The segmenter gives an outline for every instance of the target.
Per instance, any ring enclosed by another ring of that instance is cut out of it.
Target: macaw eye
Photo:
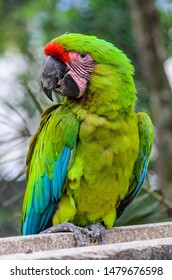
[[[87,55],[87,53],[81,53],[80,56],[81,59],[84,59]]]

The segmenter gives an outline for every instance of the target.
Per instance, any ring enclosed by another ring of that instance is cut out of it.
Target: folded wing
[[[50,107],[43,113],[39,129],[31,141],[27,157],[27,186],[23,204],[22,215],[22,234],[25,235],[38,233],[48,227],[51,222],[51,218],[63,193],[67,174],[72,164],[75,153],[76,141],[78,133],[79,123],[74,114],[64,105],[56,105]]]
[[[132,176],[130,185],[129,190],[125,198],[122,200],[117,208],[117,218],[120,217],[120,216],[133,200],[138,193],[142,185],[146,175],[149,161],[150,155],[153,139],[153,128],[152,123],[149,117],[146,113],[139,113],[137,114],[138,120],[138,124],[139,138],[140,142],[139,149],[138,157],[133,170],[133,176]]]

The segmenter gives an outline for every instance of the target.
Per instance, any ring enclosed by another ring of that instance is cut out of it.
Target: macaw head
[[[94,36],[91,36],[79,34],[65,34],[58,37],[46,44],[44,52],[47,57],[44,63],[41,80],[43,89],[47,96],[52,100],[52,91],[69,98],[74,98],[78,99],[91,94],[95,95],[103,91],[108,95],[113,97],[116,101],[120,93],[125,92],[126,94],[128,87],[132,88],[130,98],[132,95],[132,102],[136,99],[135,94],[135,89],[132,76],[134,71],[130,61],[124,53],[118,49],[112,44],[105,41]]]

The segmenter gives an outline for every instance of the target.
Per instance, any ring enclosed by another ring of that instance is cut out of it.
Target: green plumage
[[[66,98],[63,104],[50,107],[43,114],[40,126],[31,143],[27,158],[27,188],[23,205],[23,222],[24,234],[36,233],[47,227],[49,223],[57,224],[69,221],[77,225],[85,226],[91,223],[101,222],[108,228],[112,227],[116,219],[130,203],[139,190],[146,174],[153,138],[153,130],[151,121],[146,113],[135,113],[134,108],[136,93],[133,77],[133,67],[125,54],[106,41],[97,39],[96,37],[77,34],[66,34],[52,40],[63,45],[66,51],[73,50],[80,53],[86,52],[90,53],[96,63],[94,70],[91,74],[87,93],[83,102],[79,99]],[[35,218],[35,227],[33,231],[27,230],[30,217]],[[60,183],[60,172],[65,174]],[[69,158],[66,166],[65,157],[62,152]],[[58,168],[58,175],[56,166],[61,164],[63,169]],[[57,179],[58,183],[51,183]],[[49,212],[48,220],[45,219]],[[50,208],[54,203],[54,209]]]

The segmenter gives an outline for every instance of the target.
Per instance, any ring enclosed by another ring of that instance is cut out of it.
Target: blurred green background
[[[38,127],[41,113],[50,103],[42,91],[40,84],[40,75],[42,64],[44,59],[43,48],[46,43],[53,38],[67,32],[74,32],[95,35],[113,43],[128,55],[135,67],[135,79],[138,95],[136,106],[136,111],[147,111],[153,120],[155,129],[155,139],[147,179],[139,195],[115,225],[122,225],[166,221],[171,220],[172,210],[172,183],[171,172],[172,152],[166,143],[171,141],[172,131],[171,118],[172,104],[170,90],[170,76],[172,72],[172,0],[141,1],[135,0],[96,0],[42,0],[38,1],[30,0],[22,1],[0,0],[0,237],[20,234],[21,208],[25,187],[25,159],[30,139]],[[149,77],[145,77],[147,69],[151,71]],[[158,68],[151,58],[159,62]],[[162,76],[162,82],[156,87],[156,81],[161,81]],[[166,101],[162,101],[162,97],[167,95]],[[155,74],[157,67],[160,71]],[[138,26],[136,21],[139,17]],[[151,30],[156,31],[151,34]],[[143,39],[143,43],[138,40]],[[161,121],[157,118],[161,116]],[[150,20],[145,21],[146,17]]]

